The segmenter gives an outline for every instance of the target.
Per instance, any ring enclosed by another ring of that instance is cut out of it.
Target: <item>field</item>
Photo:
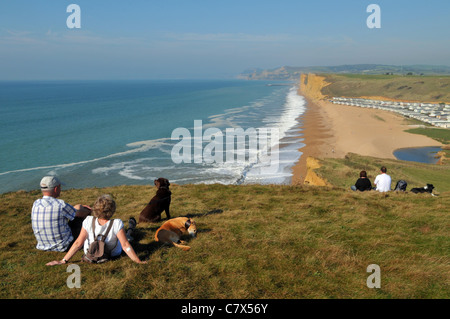
[[[430,127],[424,127],[422,128],[416,128],[407,130],[407,132],[417,134],[425,135],[438,141],[442,143],[443,144],[450,144],[450,129],[441,129]],[[446,145],[445,149],[448,149],[447,145]]]
[[[325,74],[326,80],[331,84],[322,89],[322,93],[329,97],[370,97],[377,98],[382,97],[395,100],[425,102],[434,103],[450,103],[450,76],[410,76],[388,75],[370,75],[348,74],[344,75],[332,74]]]
[[[421,299],[450,297],[450,251],[449,228],[450,186],[449,165],[433,165],[384,160],[349,154],[345,160],[323,159],[318,174],[330,181],[332,187],[253,185],[228,186],[220,185],[172,185],[171,189],[173,194],[171,210],[173,217],[189,215],[196,220],[199,230],[198,238],[189,240],[190,252],[162,246],[154,241],[155,230],[163,223],[138,225],[133,245],[140,258],[149,261],[143,265],[134,264],[127,256],[102,265],[89,265],[80,262],[82,252],[78,252],[71,261],[81,268],[81,288],[69,289],[66,283],[69,276],[66,265],[47,267],[44,263],[64,257],[63,253],[38,251],[31,227],[30,212],[33,201],[41,196],[39,191],[0,194],[0,220],[2,240],[0,244],[0,298],[19,299],[148,299],[332,299],[336,298],[369,299]],[[113,194],[118,206],[115,217],[123,220],[126,228],[129,216],[136,217],[155,192],[154,188],[142,186],[119,186],[105,189],[63,190],[61,198],[70,203],[92,204],[97,197],[104,193]],[[349,190],[360,169],[366,168],[372,181],[381,163],[386,164],[394,180],[404,178],[408,181],[408,189],[431,182],[435,185],[438,196],[420,194],[391,192],[387,194],[372,192],[360,193]],[[366,284],[368,276],[367,267],[372,264],[380,265],[381,288],[369,289]]]

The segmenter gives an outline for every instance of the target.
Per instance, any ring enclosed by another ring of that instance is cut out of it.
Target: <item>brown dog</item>
[[[141,212],[139,218],[139,223],[153,222],[157,222],[161,220],[161,215],[164,210],[168,219],[170,219],[170,212],[171,192],[169,189],[170,184],[168,180],[164,178],[159,178],[153,182],[158,189],[155,195]]]
[[[191,247],[184,245],[186,242],[179,240],[183,234],[188,234],[192,237],[196,237],[197,233],[197,229],[195,221],[193,219],[185,217],[180,217],[171,219],[162,224],[162,225],[157,231],[155,235],[155,240],[159,242],[180,248],[187,251]]]

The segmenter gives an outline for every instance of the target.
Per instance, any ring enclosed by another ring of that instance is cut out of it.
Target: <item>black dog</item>
[[[427,184],[427,185],[421,188],[413,188],[412,187],[411,192],[416,193],[427,193],[427,192],[431,194],[434,188],[435,187],[431,184]]]
[[[171,192],[169,189],[170,184],[168,180],[164,178],[159,178],[153,182],[158,189],[155,196],[154,196],[140,214],[139,219],[139,223],[152,222],[157,222],[161,220],[161,215],[164,210],[168,219],[171,219],[169,210],[171,199]]]

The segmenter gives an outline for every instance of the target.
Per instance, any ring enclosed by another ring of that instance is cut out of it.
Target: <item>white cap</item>
[[[43,177],[40,183],[40,186],[42,190],[50,190],[60,185],[65,185],[55,176],[46,176],[44,177]]]

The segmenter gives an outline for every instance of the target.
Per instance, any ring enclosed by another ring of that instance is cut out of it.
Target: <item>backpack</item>
[[[396,185],[396,186],[394,190],[397,191],[406,191],[407,186],[407,182],[404,180],[399,180]]]
[[[94,240],[89,246],[87,253],[82,256],[82,261],[89,263],[102,263],[107,261],[111,258],[110,254],[111,252],[106,249],[105,241],[114,221],[112,220],[109,221],[109,225],[106,231],[103,235],[101,234],[95,236],[95,224],[96,218],[92,218],[92,230],[94,234]]]

